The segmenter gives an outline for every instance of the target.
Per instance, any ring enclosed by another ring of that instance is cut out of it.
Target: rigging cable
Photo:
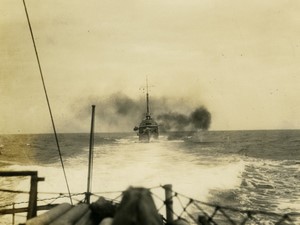
[[[42,82],[45,95],[51,120],[54,133],[57,147],[60,159],[66,184],[71,204],[73,205],[71,194],[68,182],[64,165],[62,158],[62,156],[59,143],[57,134],[51,109],[49,100],[45,83],[43,75],[41,66],[37,49],[33,33],[26,5],[25,0],[23,0],[24,7],[28,23],[30,31],[31,36],[33,43],[36,57]]]

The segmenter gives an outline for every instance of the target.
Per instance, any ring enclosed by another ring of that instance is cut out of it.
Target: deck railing
[[[155,203],[158,213],[162,215],[165,224],[171,224],[175,221],[180,220],[184,220],[189,224],[212,225],[226,224],[237,225],[244,225],[248,224],[255,225],[261,224],[292,225],[300,224],[300,213],[296,212],[290,212],[285,214],[247,209],[240,209],[219,205],[207,203],[187,196],[172,190],[171,184],[153,187],[148,189],[150,191]],[[16,171],[10,172],[1,171],[0,177],[19,177],[30,176],[30,192],[17,190],[3,189],[0,188],[0,192],[14,194],[29,194],[29,201],[15,202],[11,202],[7,204],[0,205],[0,215],[12,214],[12,224],[14,224],[14,218],[17,213],[27,213],[26,220],[35,217],[38,210],[49,210],[63,202],[69,198],[69,194],[57,193],[50,193],[54,196],[50,197],[48,192],[46,197],[42,198],[37,194],[41,195],[46,194],[38,192],[38,181],[44,181],[44,178],[38,177],[37,171]],[[123,191],[115,191],[111,192],[99,192],[91,193],[91,199],[95,199],[101,196],[114,204],[118,204],[121,202]],[[79,203],[86,202],[86,193],[76,193],[72,194],[72,198]],[[23,207],[26,203],[27,207]]]

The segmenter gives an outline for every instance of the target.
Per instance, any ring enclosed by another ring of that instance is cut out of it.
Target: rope
[[[291,222],[291,224],[294,224],[292,218],[300,218],[300,213],[295,212],[287,213],[282,215],[277,213],[257,210],[243,210],[226,206],[221,206],[216,204],[212,204],[204,202],[194,199],[182,194],[173,191],[172,196],[168,199],[163,199],[155,193],[151,192],[152,196],[162,202],[162,206],[157,208],[158,213],[162,208],[166,206],[166,202],[172,201],[180,206],[181,210],[179,211],[172,210],[173,215],[179,219],[183,218],[186,219],[190,219],[191,224],[215,224],[213,225],[223,224],[226,220],[226,224],[237,225],[245,225],[250,220],[255,224],[261,224],[262,221],[272,221],[277,225],[281,224],[285,224],[285,222]]]
[[[4,189],[0,189],[0,192],[15,193],[23,194],[27,194],[30,192],[26,191],[28,192],[24,191],[14,190]]]
[[[276,225],[284,224],[287,222],[292,222],[288,224],[293,224],[293,217],[300,217],[300,213],[293,212],[284,214],[255,210],[240,210],[240,209],[217,205],[204,202],[190,198],[177,192],[173,192],[171,197],[167,199],[162,198],[151,191],[152,196],[162,202],[162,206],[156,210],[159,212],[166,203],[170,201],[177,202],[182,209],[183,210],[179,213],[172,209],[172,213],[179,219],[187,219],[191,220],[192,224],[212,224],[214,225],[223,224],[226,219],[226,224],[237,225],[245,225],[250,220],[255,224],[263,224],[260,222],[267,221],[273,221]],[[60,196],[46,198],[42,199],[38,199],[37,201],[51,201],[50,205],[51,204],[58,199],[68,197],[67,194],[57,193]],[[103,194],[105,193],[109,194],[113,193],[117,194],[117,197],[110,199],[106,197],[104,198],[114,203],[120,202],[116,200],[122,197],[123,192],[119,191],[113,191],[111,192],[100,192]],[[20,202],[5,205],[1,205],[0,208],[8,207],[13,205],[24,204],[29,202]],[[71,196],[78,196],[85,195],[85,193],[75,193]],[[95,193],[90,193],[94,196],[101,197]],[[154,188],[149,188],[149,190],[155,189],[158,187],[152,187]],[[165,222],[166,220],[164,217],[163,219]]]
[[[45,95],[51,119],[53,129],[57,146],[58,151],[60,159],[66,184],[70,200],[71,204],[73,205],[71,194],[67,178],[65,170],[59,143],[57,134],[51,109],[46,87],[43,74],[37,49],[33,33],[29,17],[26,5],[25,0],[23,0],[24,7],[28,24],[30,31],[31,37],[33,42],[35,53],[38,65],[41,78]]]
[[[60,195],[59,196],[46,198],[41,199],[37,199],[37,203],[38,202],[53,201],[50,203],[47,204],[51,204],[55,201],[59,199],[66,198],[70,196],[68,194],[58,193],[56,193]],[[21,201],[23,202],[17,202],[11,203],[4,205],[0,205],[0,209],[2,208],[11,207],[13,205],[27,204],[30,202],[26,201]],[[86,194],[84,193],[75,193],[71,194],[71,196],[78,196]]]

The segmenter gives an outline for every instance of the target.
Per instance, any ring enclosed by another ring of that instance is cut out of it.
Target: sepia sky
[[[74,0],[70,1],[54,0],[26,0],[56,125],[59,132],[89,132],[89,120],[78,116],[80,109],[90,110],[90,105],[98,102],[96,110],[101,109],[101,103],[107,101],[116,93],[134,100],[141,98],[144,94],[140,89],[145,83],[146,75],[152,87],[150,94],[153,99],[165,98],[170,100],[172,107],[167,109],[183,113],[203,104],[210,112],[212,116],[211,130],[286,129],[300,129],[300,0],[272,0],[267,1],[255,0],[153,0],[149,1],[141,0]],[[0,133],[36,133],[51,132],[50,119],[22,1],[18,0],[0,0]],[[132,131],[134,124],[129,127],[117,123],[104,125],[106,118],[100,118],[98,131]],[[151,110],[155,117],[155,106]]]

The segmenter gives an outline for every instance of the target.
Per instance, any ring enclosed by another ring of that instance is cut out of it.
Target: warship
[[[156,121],[151,117],[149,100],[149,96],[148,79],[146,79],[146,114],[144,119],[140,122],[139,126],[135,126],[134,129],[134,131],[136,131],[139,138],[139,141],[150,142],[150,140],[154,139],[158,139],[159,135],[158,125]]]

